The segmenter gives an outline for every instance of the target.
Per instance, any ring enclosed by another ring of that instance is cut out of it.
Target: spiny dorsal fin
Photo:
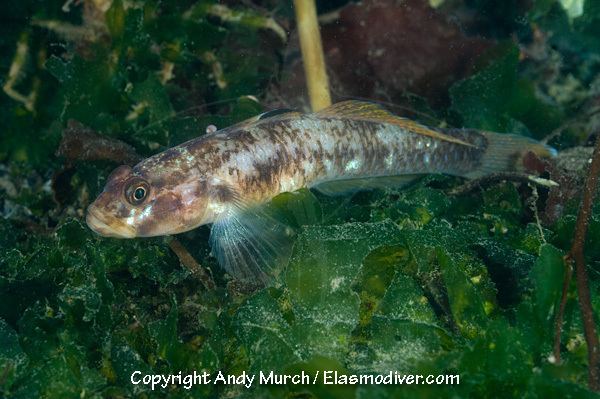
[[[301,115],[299,112],[288,109],[274,109],[276,110],[267,111],[244,120],[214,133],[223,133],[224,130],[228,131],[239,130],[247,128],[267,120],[272,120],[281,118],[285,118],[298,117]]]
[[[392,124],[416,134],[431,137],[440,140],[472,147],[474,145],[454,137],[426,127],[418,123],[408,119],[396,116],[384,108],[377,104],[369,102],[353,100],[348,100],[333,105],[314,114],[323,117],[341,117],[358,120],[365,120],[375,122]]]
[[[297,118],[301,117],[301,113],[293,110],[283,108],[285,109],[276,109],[265,112],[247,120],[249,122],[254,122],[261,123],[267,121],[272,121],[284,119]]]
[[[274,109],[263,113],[258,115],[257,118],[258,120],[262,120],[274,118],[274,117],[292,113],[293,114],[297,114],[297,112],[293,110],[285,108],[281,108],[279,109]]]

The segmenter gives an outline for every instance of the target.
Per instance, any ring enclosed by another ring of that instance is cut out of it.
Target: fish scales
[[[105,189],[88,209],[87,224],[101,235],[126,238],[174,234],[190,230],[200,225],[212,223],[211,244],[220,262],[230,271],[243,277],[251,276],[254,270],[264,270],[268,252],[278,252],[273,247],[278,237],[267,240],[266,222],[256,209],[282,192],[292,192],[304,187],[320,188],[335,182],[362,183],[386,177],[430,173],[443,173],[471,178],[498,171],[519,169],[519,160],[527,150],[542,156],[551,155],[551,149],[528,138],[468,129],[434,129],[395,116],[372,104],[350,101],[335,105],[317,114],[271,113],[271,117],[258,117],[187,142],[146,159],[132,168],[127,166],[119,167],[109,178]],[[238,259],[243,254],[260,260]]]
[[[471,148],[430,138],[422,138],[409,131],[404,131],[394,126],[366,122],[304,117],[294,121],[278,121],[258,126],[245,133],[254,138],[254,149],[240,148],[231,156],[223,157],[221,166],[217,163],[208,163],[198,156],[197,161],[205,170],[201,173],[208,173],[237,188],[245,197],[259,202],[267,200],[279,193],[334,180],[434,172],[459,174],[476,168],[485,149],[485,141],[482,136],[472,135],[461,139],[477,141]]]

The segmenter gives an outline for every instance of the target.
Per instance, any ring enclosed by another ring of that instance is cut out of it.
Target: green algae
[[[26,36],[30,54],[15,89],[38,93],[35,113],[8,96],[1,96],[0,175],[2,186],[4,217],[0,218],[0,396],[10,398],[53,397],[383,397],[505,397],[593,396],[586,388],[586,355],[574,287],[570,287],[563,334],[563,364],[552,362],[553,318],[563,283],[562,257],[570,246],[575,220],[576,203],[569,203],[559,220],[542,227],[531,209],[529,190],[513,182],[498,182],[465,194],[448,194],[462,180],[443,176],[427,176],[401,190],[363,192],[333,199],[306,190],[277,197],[271,206],[276,217],[296,230],[292,261],[280,267],[280,278],[273,287],[252,290],[235,287],[209,254],[207,227],[179,237],[202,266],[209,268],[218,288],[209,291],[182,265],[163,238],[122,241],[97,237],[86,227],[79,211],[100,191],[114,163],[68,160],[55,155],[62,129],[73,118],[104,136],[126,141],[144,156],[202,134],[210,123],[222,128],[259,112],[269,80],[278,72],[283,50],[280,28],[271,16],[243,5],[224,9],[215,2],[113,1],[105,16],[107,27],[81,37],[81,31],[42,28],[29,24],[29,19],[62,21],[62,28],[83,24],[81,12],[64,14],[62,1],[16,3],[7,6],[14,18],[0,29],[0,59],[5,74],[12,62],[17,41]],[[545,137],[582,104],[574,94],[563,104],[540,97],[538,76],[521,67],[517,45],[501,43],[484,57],[468,79],[452,84],[448,109],[437,110],[459,125]],[[290,373],[332,370],[348,373],[384,373],[390,370],[427,374],[461,374],[460,386],[252,386],[198,385],[189,390],[177,386],[153,391],[148,386],[131,384],[131,372],[138,370],[147,375],[197,371],[234,373],[268,371]],[[534,23],[555,33],[549,39],[564,58],[560,74],[571,74],[587,88],[598,71],[598,45],[594,42],[600,10],[588,0],[581,16],[569,19],[558,0],[539,2],[521,19],[516,40],[530,42],[524,31]],[[587,243],[593,305],[599,312],[600,209],[596,206]],[[488,8],[490,1],[464,2],[476,13]],[[57,187],[69,193],[61,203],[54,194]],[[50,180],[64,171],[60,186]],[[568,58],[577,51],[581,64]],[[277,9],[284,16],[290,9]]]

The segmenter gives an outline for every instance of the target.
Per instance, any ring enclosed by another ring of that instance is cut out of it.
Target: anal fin
[[[380,177],[358,178],[338,180],[334,180],[320,183],[312,187],[310,187],[325,195],[333,196],[342,195],[364,190],[377,189],[388,189],[390,188],[397,189],[407,185],[422,175],[411,174],[409,175],[385,176]]]

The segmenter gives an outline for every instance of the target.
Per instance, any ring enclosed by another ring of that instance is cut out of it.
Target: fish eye
[[[136,201],[140,201],[144,199],[146,195],[146,191],[144,187],[140,186],[141,187],[136,188],[134,192],[133,197]]]
[[[147,182],[139,178],[135,178],[134,181],[130,182],[125,191],[125,196],[128,202],[132,205],[139,205],[145,201],[148,196],[149,190],[149,186]]]

